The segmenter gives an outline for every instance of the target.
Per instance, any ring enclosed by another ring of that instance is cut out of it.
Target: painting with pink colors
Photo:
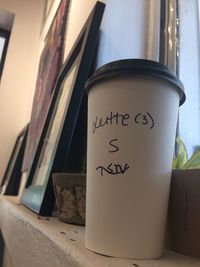
[[[33,101],[32,111],[30,123],[27,140],[24,158],[23,160],[22,171],[24,172],[29,170],[36,150],[43,127],[45,120],[49,107],[51,101],[51,97],[54,90],[55,84],[63,62],[64,50],[67,16],[69,8],[69,4],[70,0],[62,0],[57,11],[46,38],[44,48],[41,54],[40,59],[36,85],[35,93]]]

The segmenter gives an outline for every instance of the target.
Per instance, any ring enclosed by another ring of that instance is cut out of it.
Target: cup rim
[[[89,79],[86,84],[85,88],[88,93],[95,84],[108,79],[118,76],[118,77],[129,74],[134,75],[143,75],[157,77],[166,80],[174,85],[178,91],[180,98],[179,104],[180,106],[186,101],[186,97],[183,84],[180,80],[167,66],[155,61],[143,59],[126,59],[122,60],[114,61],[104,65],[95,71],[95,72]]]

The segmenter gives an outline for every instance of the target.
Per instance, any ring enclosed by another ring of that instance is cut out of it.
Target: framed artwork
[[[54,203],[54,196],[52,178],[52,173],[65,171],[66,166],[74,131],[79,113],[84,94],[84,86],[89,76],[98,38],[99,29],[105,5],[101,2],[97,2],[76,41],[64,64],[57,81],[52,100],[46,120],[36,152],[29,172],[26,186],[22,194],[21,201],[23,204],[37,213],[42,216],[49,216],[51,215]]]
[[[7,166],[5,172],[1,185],[1,195],[18,195],[18,192],[20,184],[21,176],[22,172],[21,171],[24,153],[27,135],[28,128],[28,124],[18,135],[12,152]]]
[[[70,0],[62,0],[59,7],[49,31],[46,40],[44,48],[41,54],[38,73],[35,92],[32,109],[30,124],[27,138],[27,142],[25,150],[25,154],[22,167],[22,172],[28,171],[31,165],[32,160],[34,156],[44,123],[49,107],[50,101],[55,84],[63,62],[64,47],[65,31],[66,27],[67,15]]]

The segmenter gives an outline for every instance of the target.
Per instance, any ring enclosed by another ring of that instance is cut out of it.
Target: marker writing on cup
[[[112,150],[109,150],[110,153],[114,153],[118,151],[119,151],[119,147],[115,144],[114,143],[119,140],[117,139],[113,139],[109,141],[109,145],[112,146]]]
[[[93,123],[93,133],[95,133],[98,128],[103,127],[106,125],[115,125],[128,126],[129,115],[128,113],[122,114],[118,113],[120,112],[113,113],[112,111],[104,118],[97,116],[96,117],[94,122]]]
[[[148,112],[144,112],[144,113],[139,112],[133,117],[135,118],[131,120],[130,115],[131,114],[126,113],[112,112],[112,110],[109,114],[104,117],[96,116],[95,120],[93,123],[92,128],[93,134],[95,134],[97,130],[104,127],[105,126],[129,126],[131,121],[136,124],[139,126],[143,126],[148,128],[149,129],[153,129],[155,124],[153,116]],[[105,166],[101,165],[101,164],[96,167],[96,171],[99,171],[101,176],[104,176],[104,174],[114,175],[125,174],[130,167],[128,163],[116,163],[110,162],[112,163],[109,163]],[[120,151],[120,149],[118,143],[119,139],[117,138],[112,138],[108,143],[110,147],[111,148],[107,151],[110,153],[115,153]]]
[[[97,170],[101,170],[100,171],[101,176],[103,176],[105,172],[112,175],[124,174],[130,167],[127,163],[123,164],[123,166],[120,164],[116,164],[110,163],[109,165],[105,167],[103,166],[99,166],[95,169]]]
[[[147,113],[138,113],[135,117],[135,123],[149,126],[149,127],[151,130],[154,126],[154,120],[152,116],[151,116],[149,112],[145,112]]]
[[[122,164],[116,163],[109,163],[106,167],[101,165],[100,165],[96,168],[97,172],[99,170],[102,177],[104,174],[105,173],[113,175],[123,174],[131,167],[127,164],[129,163]],[[107,152],[111,153],[115,153],[119,151],[120,150],[118,144],[117,145],[118,140],[116,137],[115,139],[111,139],[108,143],[110,146],[111,147],[109,151]]]
[[[135,115],[133,119],[130,118],[130,114],[129,113],[125,113],[113,112],[112,111],[104,117],[96,116],[95,120],[93,122],[92,126],[92,130],[93,134],[95,134],[97,130],[104,127],[105,126],[121,126],[126,127],[130,125],[130,122],[132,122],[136,124],[145,126],[150,129],[154,128],[155,122],[153,116],[148,112],[139,112]]]

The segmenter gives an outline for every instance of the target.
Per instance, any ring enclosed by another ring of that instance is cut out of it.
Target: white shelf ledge
[[[84,245],[84,227],[66,224],[61,222],[56,218],[49,218],[49,220],[39,219],[37,215],[26,208],[19,203],[16,197],[0,197],[0,226],[8,253],[10,257],[14,267],[82,267],[131,267],[135,266],[142,267],[187,267],[191,266],[196,267],[200,267],[200,259],[182,256],[166,251],[164,256],[157,260],[129,260],[102,256],[87,250]]]

